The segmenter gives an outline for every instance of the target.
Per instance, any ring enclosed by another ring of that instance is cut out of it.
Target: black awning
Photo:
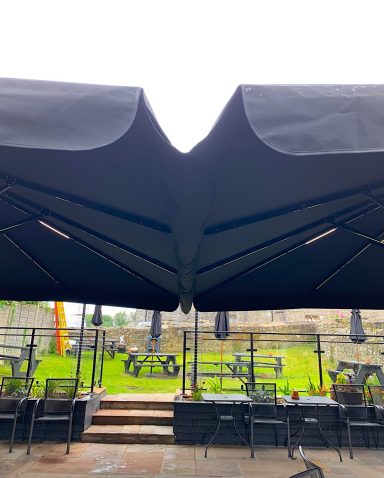
[[[384,232],[384,136],[383,132],[384,86],[324,85],[276,86],[239,86],[209,135],[188,154],[180,154],[169,142],[157,123],[141,88],[133,88],[18,80],[0,80],[0,253],[3,260],[0,270],[0,296],[8,299],[63,300],[171,311],[180,303],[184,311],[188,311],[193,301],[199,310],[239,310],[302,307],[384,308],[383,246]]]
[[[203,158],[213,172],[212,200],[206,213],[205,226],[197,267],[196,289],[194,303],[199,310],[241,310],[306,307],[354,307],[383,308],[384,279],[380,271],[384,265],[383,245],[384,233],[384,136],[380,133],[383,124],[384,86],[305,86],[243,86],[238,89],[209,135],[192,153]]]

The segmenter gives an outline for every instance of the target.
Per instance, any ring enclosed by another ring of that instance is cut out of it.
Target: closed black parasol
[[[156,310],[153,313],[151,323],[150,334],[152,338],[157,338],[161,336],[162,330],[161,315],[160,311]]]
[[[93,315],[91,321],[94,326],[98,326],[102,325],[102,306],[100,305],[95,305],[95,307]]]
[[[225,311],[226,312],[217,312],[215,319],[215,326],[214,330],[216,339],[225,340],[229,334],[230,327],[229,326],[229,313]]]
[[[222,341],[226,339],[229,335],[229,329],[230,331],[229,322],[229,313],[225,311],[226,312],[220,311],[222,312],[217,312],[215,319],[215,327],[214,329],[216,338]],[[221,342],[220,353],[220,359],[221,363],[220,368],[220,382],[222,387],[223,360],[223,342]]]
[[[361,315],[359,309],[352,309],[351,313],[350,324],[350,340],[355,343],[358,344],[364,343],[366,340],[366,335],[363,328],[362,323]]]

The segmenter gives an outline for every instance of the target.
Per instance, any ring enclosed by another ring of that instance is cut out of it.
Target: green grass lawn
[[[149,393],[174,392],[182,386],[182,373],[177,377],[169,377],[161,373],[161,369],[154,367],[153,371],[156,376],[147,376],[150,368],[142,369],[137,379],[129,374],[124,374],[124,365],[121,360],[126,358],[127,354],[116,354],[114,359],[105,353],[102,385],[106,387],[111,394],[122,393]],[[260,350],[256,353],[265,354],[284,355],[283,361],[285,365],[282,378],[276,379],[274,373],[269,369],[257,369],[256,380],[261,381],[272,381],[277,383],[278,387],[284,385],[288,379],[291,388],[296,388],[300,390],[306,390],[309,374],[315,384],[318,384],[318,369],[317,356],[313,351],[313,344],[304,344],[285,348]],[[65,377],[75,376],[77,362],[75,356],[63,357],[54,354],[41,356],[42,361],[35,374],[35,379],[40,382],[48,378]],[[83,352],[81,378],[85,385],[89,385],[91,381],[92,369],[92,352]],[[227,389],[240,389],[241,383],[238,379],[223,378],[223,387]],[[220,354],[207,352],[199,355],[199,361],[220,361]],[[327,368],[334,368],[334,364],[328,362],[327,358],[323,357],[323,370],[324,380],[327,385],[331,383],[327,373]],[[9,364],[0,365],[0,375],[10,375],[11,369]],[[233,361],[232,355],[228,353],[223,355],[223,360]],[[220,370],[212,366],[205,366],[204,370]],[[100,362],[97,366],[96,379],[99,375]],[[182,353],[180,353],[178,361],[182,362]],[[191,361],[191,354],[187,358],[187,362]],[[202,379],[207,385],[208,379]],[[187,386],[189,386],[189,379],[187,379]]]

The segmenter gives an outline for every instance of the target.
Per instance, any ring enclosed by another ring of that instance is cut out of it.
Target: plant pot
[[[351,391],[346,392],[338,391],[337,396],[339,403],[343,404],[344,405],[362,405],[363,403],[363,396],[362,392],[349,392]]]

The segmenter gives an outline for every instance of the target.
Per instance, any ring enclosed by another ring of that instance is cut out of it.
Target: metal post
[[[28,367],[27,368],[26,377],[29,378],[32,364],[32,358],[34,346],[34,342],[36,329],[34,327],[32,330],[30,343],[29,346],[30,347],[29,350]]]
[[[91,389],[91,393],[93,393],[95,380],[96,365],[97,357],[98,341],[99,335],[99,331],[100,330],[96,329],[95,340],[94,348],[93,361],[92,370]]]
[[[81,321],[81,325],[79,342],[78,353],[77,361],[76,378],[80,378],[81,368],[81,364],[82,348],[83,344],[84,328],[85,322],[86,304],[83,304],[83,307]]]
[[[102,346],[102,351],[101,364],[99,380],[99,387],[103,386],[102,385],[102,383],[103,369],[104,361],[105,345],[106,332],[104,329],[103,333]]]
[[[322,388],[323,384],[323,378],[322,363],[322,359],[321,354],[325,352],[322,350],[321,349],[321,344],[320,335],[316,333],[317,350],[314,352],[317,353],[318,360],[319,378],[320,385]]]
[[[192,387],[195,387],[197,383],[197,371],[198,351],[198,312],[196,309],[195,311],[194,333],[194,351],[193,368],[192,383]]]
[[[182,390],[183,396],[185,393],[186,369],[186,349],[187,351],[186,342],[186,331],[184,331],[183,334],[183,361],[182,380]]]
[[[253,333],[251,333],[250,336],[250,345],[251,351],[250,349],[251,355],[251,382],[255,382],[254,369],[254,340]]]

